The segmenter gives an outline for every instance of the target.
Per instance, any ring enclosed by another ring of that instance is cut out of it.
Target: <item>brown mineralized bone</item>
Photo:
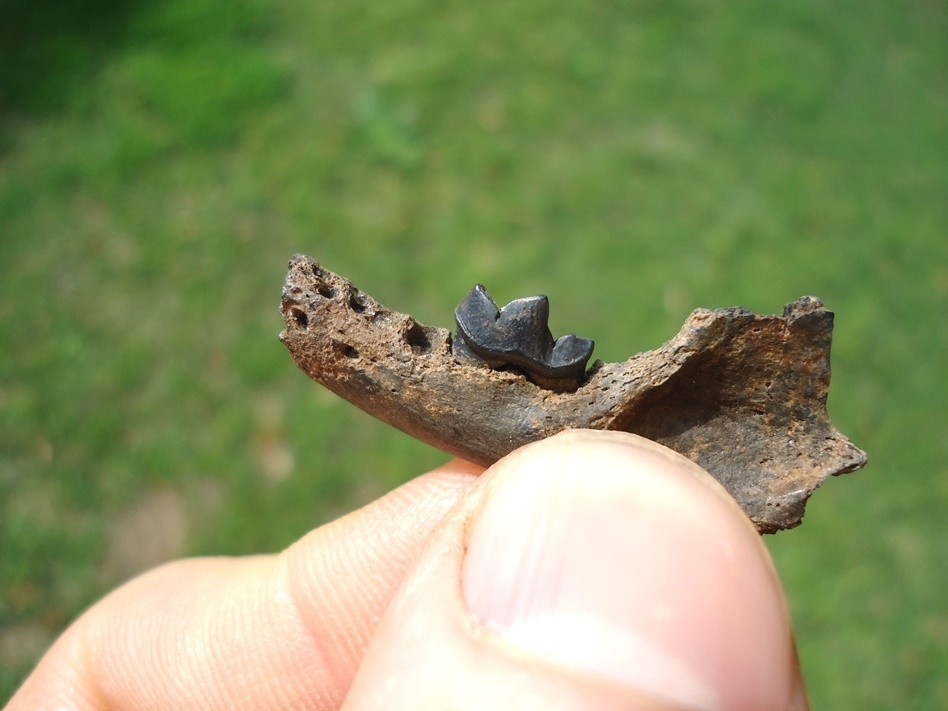
[[[814,297],[803,297],[785,307],[783,316],[757,315],[741,308],[694,310],[676,336],[656,350],[635,355],[623,363],[595,363],[575,390],[563,392],[540,387],[515,368],[493,369],[473,359],[454,355],[449,330],[421,325],[410,316],[390,310],[308,257],[297,255],[291,260],[280,307],[287,326],[280,336],[298,366],[312,378],[374,416],[448,453],[487,466],[520,446],[572,427],[627,431],[652,439],[694,460],[724,485],[763,534],[799,525],[808,496],[828,477],[861,468],[867,456],[831,425],[826,410],[833,315]]]

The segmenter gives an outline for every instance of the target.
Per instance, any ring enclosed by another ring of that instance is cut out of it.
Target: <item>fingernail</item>
[[[782,594],[768,556],[757,535],[738,509],[708,482],[661,453],[635,444],[635,440],[574,433],[526,448],[497,464],[486,497],[471,527],[463,572],[463,592],[469,608],[484,626],[509,643],[556,664],[602,677],[642,693],[700,709],[787,709],[793,681],[792,641]]]

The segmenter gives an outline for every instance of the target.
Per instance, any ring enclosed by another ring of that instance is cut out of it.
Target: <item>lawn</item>
[[[840,429],[871,455],[867,469],[827,483],[810,503],[804,527],[767,538],[789,595],[804,670],[816,710],[948,708],[948,437],[944,435],[948,333],[948,8],[940,1],[612,2],[569,4],[530,0],[485,7],[461,2],[250,0],[225,6],[208,0],[10,0],[0,5],[0,703],[7,698],[56,634],[88,604],[129,576],[174,556],[272,551],[444,460],[446,456],[369,418],[304,378],[277,340],[279,295],[288,256],[308,252],[386,304],[432,325],[452,326],[452,309],[476,281],[501,301],[539,292],[550,295],[553,333],[576,331],[597,341],[597,358],[616,361],[670,339],[692,308],[740,305],[767,313],[804,294],[817,294],[836,315],[830,412]]]

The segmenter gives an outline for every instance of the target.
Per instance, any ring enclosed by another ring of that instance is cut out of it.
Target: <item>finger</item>
[[[334,709],[339,707],[380,617],[431,530],[474,481],[482,469],[464,462],[454,462],[405,485],[366,507],[314,531],[280,555],[229,559],[198,559],[174,562],[133,580],[93,607],[60,638],[9,704],[8,710],[51,708],[90,709],[256,709],[271,708]]]
[[[489,469],[432,534],[417,564],[392,602],[364,658],[344,710],[442,708],[465,709],[727,709],[731,711],[806,709],[784,598],[767,551],[747,518],[718,483],[694,464],[664,448],[628,434],[570,432],[520,450]]]

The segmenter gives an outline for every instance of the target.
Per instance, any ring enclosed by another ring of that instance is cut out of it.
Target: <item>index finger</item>
[[[476,479],[482,468],[457,460],[415,479],[369,505],[313,531],[281,554],[234,558],[210,558],[175,561],[136,578],[97,603],[62,635],[10,702],[6,711],[49,708],[94,709],[240,709],[281,708],[334,709],[340,706],[378,622],[429,533]]]

